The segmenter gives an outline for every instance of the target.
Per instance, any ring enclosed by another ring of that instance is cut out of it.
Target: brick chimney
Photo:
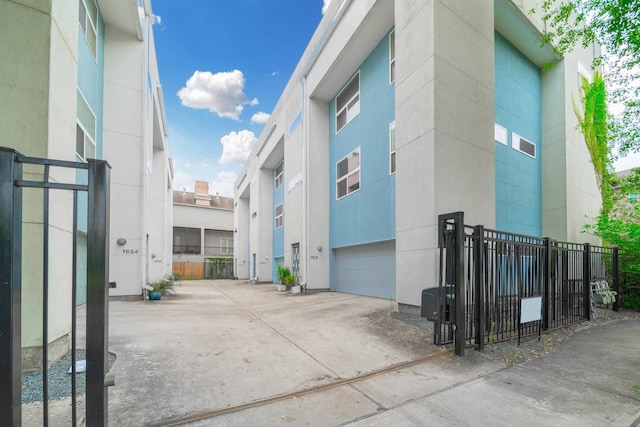
[[[196,205],[210,206],[209,186],[208,182],[196,180],[195,185],[195,199]]]

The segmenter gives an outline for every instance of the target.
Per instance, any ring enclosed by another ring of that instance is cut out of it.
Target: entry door
[[[295,243],[297,244],[292,244],[292,275],[298,278],[299,281],[300,253],[300,247],[299,243]]]

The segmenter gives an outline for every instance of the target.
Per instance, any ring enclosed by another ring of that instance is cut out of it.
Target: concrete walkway
[[[640,384],[640,321],[623,321],[579,333],[550,355],[509,369],[502,362],[476,353],[461,359],[430,343],[431,335],[388,316],[395,306],[392,301],[335,293],[324,293],[296,296],[276,293],[274,285],[253,285],[238,281],[183,281],[177,288],[178,296],[156,302],[111,302],[109,349],[116,353],[116,386],[109,389],[109,424],[114,426],[175,425],[203,426],[274,425],[360,425],[364,426],[441,425],[525,425],[628,426],[640,422],[640,394],[633,389]]]

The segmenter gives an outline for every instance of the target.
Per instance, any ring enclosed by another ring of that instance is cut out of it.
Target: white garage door
[[[336,291],[384,298],[395,298],[395,276],[396,272],[395,265],[395,240],[385,242],[354,246],[345,248],[334,249],[334,266],[333,270],[335,287]]]

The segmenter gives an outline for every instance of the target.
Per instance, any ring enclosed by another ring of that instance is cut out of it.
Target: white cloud
[[[192,176],[182,171],[179,171],[175,173],[173,181],[173,189],[183,191],[181,190],[192,192],[194,191],[194,185],[195,181]]]
[[[238,132],[232,132],[222,137],[221,142],[223,146],[223,151],[219,162],[220,164],[233,163],[243,164],[249,155],[253,146],[257,140],[253,132],[246,130],[242,130]]]
[[[265,124],[268,120],[270,116],[269,114],[263,112],[260,112],[256,113],[252,116],[251,121],[252,123]]]
[[[270,76],[274,77],[280,74],[280,71],[272,71],[274,72],[270,73]]]
[[[216,180],[211,183],[210,194],[215,195],[217,192],[220,196],[233,197],[234,193],[233,188],[235,181],[237,178],[237,174],[233,172],[223,172],[225,171],[217,173]]]
[[[191,168],[191,164],[190,162],[186,162],[184,166],[188,169]]]
[[[331,0],[323,0],[322,14],[324,15],[326,12],[331,2]]]
[[[185,87],[179,90],[177,94],[181,100],[183,106],[199,109],[207,109],[220,117],[238,120],[244,105],[248,104],[253,106],[258,104],[258,99],[249,100],[244,91],[245,78],[242,72],[238,70],[234,70],[229,72],[221,72],[214,74],[207,71],[195,71],[193,75],[187,80]]]

